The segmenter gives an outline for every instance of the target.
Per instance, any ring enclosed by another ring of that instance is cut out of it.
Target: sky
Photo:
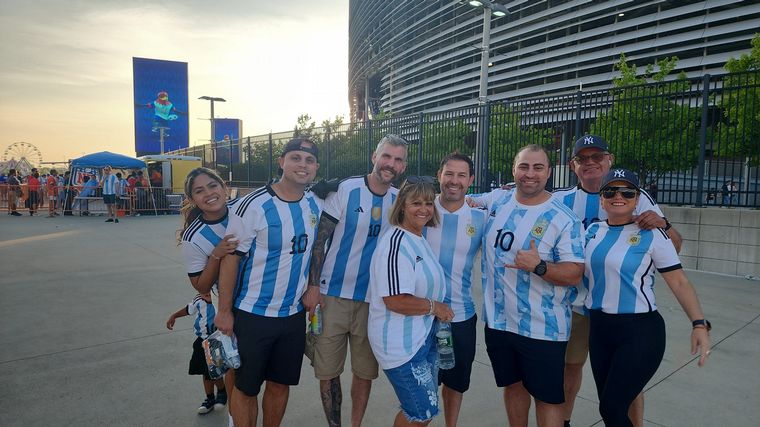
[[[45,162],[62,161],[103,150],[134,156],[134,107],[132,77],[132,57],[138,57],[188,62],[190,146],[207,143],[210,137],[209,102],[196,99],[203,95],[225,98],[227,103],[215,103],[216,118],[238,118],[243,120],[243,135],[248,136],[292,129],[299,114],[308,113],[317,122],[340,115],[348,116],[347,62],[348,52],[348,0],[291,0],[287,1],[239,0],[213,2],[194,0],[165,0],[160,2],[109,0],[0,0],[0,151],[15,142],[28,142],[39,149]]]

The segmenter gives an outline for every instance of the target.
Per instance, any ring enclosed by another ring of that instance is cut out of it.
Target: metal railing
[[[700,206],[725,202],[733,206],[760,207],[760,71],[720,75],[593,91],[579,91],[572,95],[494,102],[477,106],[254,136],[179,150],[172,153],[202,157],[205,166],[216,169],[236,187],[259,187],[278,175],[276,160],[286,142],[297,134],[311,137],[320,148],[319,178],[342,178],[366,173],[371,167],[371,156],[376,143],[387,133],[399,134],[409,141],[407,174],[435,175],[442,157],[454,149],[477,158],[476,170],[481,171],[474,187],[481,191],[512,180],[512,161],[519,148],[530,143],[542,145],[551,153],[553,168],[552,187],[561,187],[576,184],[568,164],[574,140],[586,134],[602,135],[609,143],[617,164],[637,171],[643,184],[662,203]],[[475,157],[479,128],[484,153]]]

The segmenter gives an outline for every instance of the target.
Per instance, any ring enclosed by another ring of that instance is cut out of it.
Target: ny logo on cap
[[[625,178],[625,171],[621,169],[619,169],[612,172],[614,173],[614,177],[618,178],[619,177]]]
[[[584,138],[584,145],[594,144],[594,139],[592,136],[588,136]]]

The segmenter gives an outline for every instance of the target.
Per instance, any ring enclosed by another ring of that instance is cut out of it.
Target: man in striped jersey
[[[369,398],[372,380],[378,377],[378,365],[370,346],[367,334],[367,323],[369,310],[368,295],[370,264],[379,237],[389,227],[388,214],[399,190],[390,185],[406,168],[407,142],[399,136],[390,134],[380,140],[372,157],[373,169],[368,175],[348,178],[339,183],[338,191],[327,196],[320,222],[309,274],[309,286],[303,303],[310,312],[319,302],[323,315],[323,333],[317,337],[313,364],[316,378],[320,379],[320,395],[329,426],[340,426],[342,393],[340,377],[344,367],[348,343],[351,347],[352,383],[351,393],[352,401],[351,424],[356,427],[361,424]]]
[[[494,192],[492,197],[484,197],[489,214],[483,241],[482,269],[483,273],[485,340],[497,385],[504,388],[504,399],[510,426],[527,426],[531,395],[535,398],[538,427],[562,424],[562,404],[564,400],[563,378],[565,349],[570,333],[570,295],[582,276],[584,255],[580,221],[575,214],[544,189],[550,175],[549,155],[538,145],[527,145],[516,154],[513,167],[516,189],[512,192]]]
[[[104,202],[107,208],[107,213],[108,219],[104,222],[113,222],[118,223],[119,221],[116,215],[116,194],[118,194],[120,184],[118,178],[112,173],[112,169],[110,165],[106,165],[103,169],[103,175],[101,179],[102,194]]]
[[[585,229],[589,227],[593,222],[606,219],[608,214],[600,207],[599,191],[603,180],[614,161],[614,156],[609,150],[607,142],[599,136],[587,135],[580,138],[575,142],[569,167],[578,177],[578,185],[568,188],[555,190],[553,196],[574,211],[582,221]],[[588,355],[589,320],[583,305],[587,290],[580,284],[573,303],[572,331],[566,355],[565,374],[565,397],[564,412],[565,426],[569,427],[574,404],[582,382],[582,371]],[[639,227],[646,230],[661,228],[666,231],[677,251],[681,249],[681,236],[668,221],[652,197],[642,190],[634,214]],[[643,394],[634,401],[631,410],[631,417],[635,425],[643,426]]]
[[[318,149],[311,140],[298,138],[287,142],[279,159],[281,179],[242,198],[230,210],[226,234],[235,236],[239,241],[235,252],[222,258],[219,276],[219,308],[215,321],[219,330],[228,335],[234,332],[238,339],[241,365],[235,374],[235,386],[232,396],[233,419],[236,427],[255,426],[258,414],[258,395],[264,380],[267,384],[262,402],[263,422],[264,426],[278,426],[282,421],[288,400],[289,386],[298,384],[305,342],[305,315],[301,301],[306,285],[306,277],[322,203],[312,195],[303,193],[315,177],[318,166]]]
[[[465,204],[465,195],[474,179],[474,170],[472,160],[465,155],[455,152],[444,157],[439,168],[438,177],[441,192],[435,200],[436,207],[442,218],[438,226],[424,228],[424,235],[443,268],[450,292],[443,301],[453,309],[455,319],[451,322],[455,359],[455,367],[447,370],[439,370],[439,383],[443,383],[442,392],[446,427],[456,426],[464,392],[469,389],[472,364],[475,356],[476,329],[477,317],[471,291],[471,281],[473,264],[480,249],[483,232],[487,218],[487,212],[481,209],[471,208]]]

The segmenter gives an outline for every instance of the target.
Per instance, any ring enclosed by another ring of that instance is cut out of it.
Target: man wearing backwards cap
[[[258,397],[263,382],[267,381],[263,401],[264,426],[280,426],[287,404],[290,385],[298,385],[305,341],[305,312],[300,300],[306,288],[306,276],[321,209],[321,202],[311,193],[305,194],[305,189],[313,180],[319,167],[317,146],[310,139],[296,138],[286,144],[280,157],[281,179],[243,197],[231,207],[226,233],[239,239],[235,253],[222,258],[219,275],[219,309],[214,323],[224,334],[236,334],[242,365],[236,370],[235,383],[231,398],[233,420],[236,427],[255,426],[258,413]],[[245,260],[238,279],[240,259]]]
[[[606,212],[600,208],[599,193],[603,179],[607,174],[614,161],[614,155],[610,153],[607,142],[598,135],[587,135],[578,139],[574,145],[570,167],[578,178],[578,186],[556,190],[552,195],[574,211],[582,221],[585,229],[595,221],[607,219]],[[587,314],[582,306],[587,290],[579,284],[578,295],[573,302],[572,332],[568,343],[565,364],[565,426],[569,426],[574,403],[582,382],[582,369],[588,354],[588,339],[589,327]],[[661,228],[666,231],[677,251],[681,249],[681,236],[668,221],[651,196],[642,190],[634,213],[636,223],[643,229],[647,230]],[[630,408],[634,424],[639,426],[643,425],[643,396],[639,395]]]

